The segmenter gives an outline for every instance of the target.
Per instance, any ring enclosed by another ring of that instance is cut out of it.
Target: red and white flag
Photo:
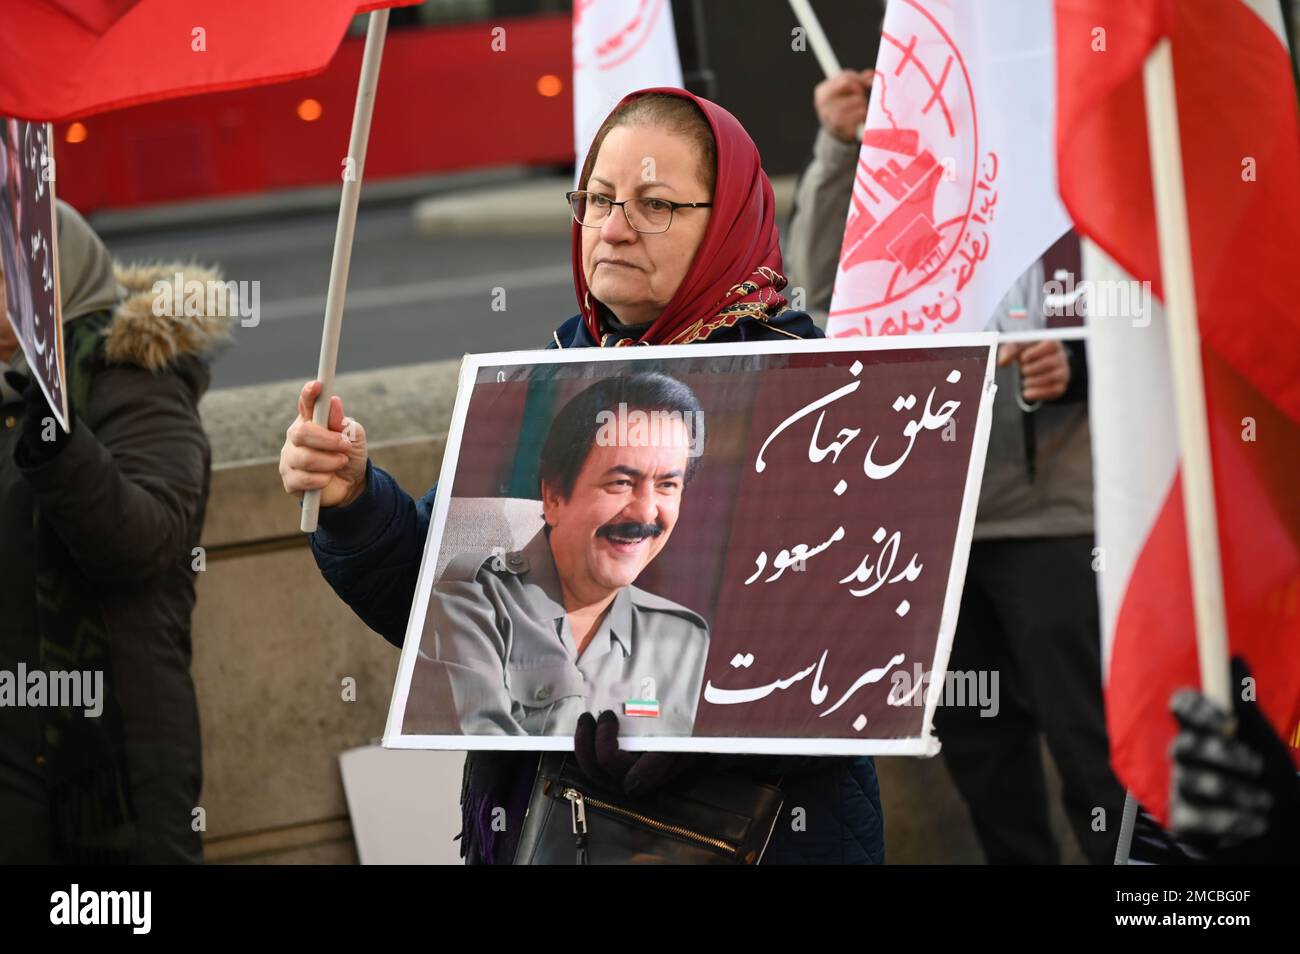
[[[657,87],[682,87],[683,79],[670,0],[575,0],[573,14],[573,79],[575,154],[579,169],[601,123],[624,96],[634,90]]]
[[[952,3],[945,0],[894,0],[887,7],[864,135],[830,311],[828,334],[838,336],[985,330],[1006,291],[1070,225],[1057,194],[1052,136],[1055,110],[1052,11],[1050,0],[982,0],[978,3]]]
[[[1300,245],[1300,131],[1295,90],[1278,4],[1270,0],[1128,0],[1056,0],[1061,195],[1080,233],[1101,249],[1084,258],[1089,288],[1089,357],[1108,726],[1113,764],[1121,781],[1162,823],[1168,819],[1169,745],[1177,729],[1167,707],[1173,690],[1200,685],[1165,318],[1157,306],[1149,316],[1115,304],[1141,299],[1117,284],[1130,275],[1162,295],[1141,68],[1152,47],[1164,36],[1171,41],[1200,334],[1230,652],[1244,657],[1253,672],[1259,705],[1281,737],[1292,739],[1300,711],[1300,318],[1291,290],[1295,251]]]

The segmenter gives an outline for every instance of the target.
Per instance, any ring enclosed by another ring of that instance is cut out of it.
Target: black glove
[[[71,435],[60,426],[36,380],[13,370],[9,370],[5,372],[6,381],[13,389],[21,394],[25,404],[23,429],[15,454],[15,460],[21,466],[29,468],[36,467],[51,461],[67,446]]]
[[[618,719],[614,711],[604,710],[598,720],[589,713],[584,713],[579,717],[575,733],[575,754],[581,771],[597,785],[615,791],[621,791],[630,797],[642,797],[650,795],[687,771],[707,764],[709,756],[690,753],[634,753],[621,750],[618,744]]]
[[[1173,695],[1170,708],[1181,728],[1170,749],[1173,765],[1169,828],[1177,836],[1218,863],[1269,863],[1279,861],[1294,862],[1300,847],[1300,785],[1290,753],[1255,703],[1242,700],[1239,692],[1234,693],[1234,715],[1229,715],[1197,690],[1183,690]],[[1250,674],[1241,659],[1233,659],[1234,687]]]

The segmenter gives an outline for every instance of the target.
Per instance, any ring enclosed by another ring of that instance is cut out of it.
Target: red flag
[[[57,122],[157,100],[301,78],[325,69],[354,15],[379,8],[411,5],[422,0],[160,0],[5,0],[4,27],[0,32],[0,115]]]
[[[1300,315],[1290,292],[1300,240],[1300,133],[1295,90],[1278,5],[1270,0],[1129,0],[1057,0],[1059,190],[1078,231],[1162,295],[1143,89],[1142,63],[1160,37],[1171,40],[1210,432],[1229,644],[1253,669],[1260,706],[1283,739],[1292,738],[1300,712]],[[1186,537],[1179,478],[1162,322],[1121,328],[1116,318],[1094,321],[1091,362],[1099,540],[1106,564],[1100,576],[1108,642],[1106,700],[1114,768],[1122,781],[1163,823],[1167,818],[1169,766],[1167,751],[1176,729],[1166,707],[1175,688],[1199,685]]]

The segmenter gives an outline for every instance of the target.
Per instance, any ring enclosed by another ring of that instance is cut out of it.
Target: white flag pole
[[[1193,592],[1197,644],[1202,692],[1231,713],[1230,671],[1215,500],[1202,369],[1197,311],[1170,39],[1163,38],[1144,63],[1144,87],[1158,239],[1181,462],[1182,491]]]
[[[385,8],[370,12],[347,157],[343,172],[343,183],[325,311],[317,378],[323,384],[314,408],[313,422],[323,427],[327,424],[335,374],[344,300],[349,270],[362,177],[380,65],[387,27],[389,11]],[[304,492],[300,528],[304,533],[316,530],[320,501],[320,490]]]
[[[826,35],[808,0],[788,0],[796,17],[806,34],[814,53],[827,79],[837,76],[842,72],[842,68]],[[860,143],[865,133],[865,123],[861,123],[856,130],[856,138]]]
[[[1005,343],[1034,342],[1049,340],[1065,341],[1074,340],[1087,340],[1089,336],[1088,328],[1085,325],[998,332],[998,344]]]
[[[1138,809],[1138,802],[1131,791],[1126,791],[1126,796],[1122,814],[1114,861],[1114,865],[1128,865],[1130,860],[1133,839]]]
[[[827,79],[837,75],[842,71],[841,66],[825,33],[808,0],[789,0],[792,9],[800,25],[804,29],[815,56]]]

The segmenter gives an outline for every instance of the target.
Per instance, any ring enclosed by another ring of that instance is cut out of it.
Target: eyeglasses
[[[711,208],[712,202],[679,203],[660,198],[643,198],[615,201],[604,195],[587,191],[573,191],[566,193],[574,219],[579,225],[590,228],[599,228],[606,222],[613,206],[621,207],[629,226],[636,231],[645,234],[656,234],[669,230],[675,210],[686,208]]]

